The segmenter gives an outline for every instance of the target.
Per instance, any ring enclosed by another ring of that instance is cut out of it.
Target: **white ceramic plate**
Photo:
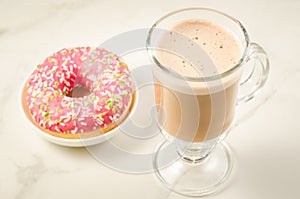
[[[113,129],[108,132],[94,137],[78,139],[69,139],[56,137],[44,132],[32,123],[31,121],[25,113],[22,101],[22,93],[25,85],[28,78],[27,77],[21,88],[20,93],[19,99],[20,105],[21,110],[24,117],[31,127],[41,136],[49,141],[59,145],[71,147],[82,147],[95,145],[105,141],[109,139],[117,134],[121,132],[122,124],[126,123],[126,119],[127,120],[133,116],[131,115],[135,112],[136,106],[138,99],[138,92],[136,92],[136,94],[133,107],[132,109],[125,120],[123,121],[121,125]]]

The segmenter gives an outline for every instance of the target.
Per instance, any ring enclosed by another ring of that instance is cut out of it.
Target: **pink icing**
[[[117,121],[126,111],[130,105],[134,89],[127,65],[116,55],[104,49],[85,47],[77,47],[79,48],[63,49],[51,55],[40,65],[39,64],[30,76],[26,85],[27,89],[27,95],[26,99],[29,110],[34,120],[42,127],[55,132],[62,133],[72,134],[89,132],[103,128],[112,123]],[[75,86],[85,86],[92,94],[78,98],[67,97]]]

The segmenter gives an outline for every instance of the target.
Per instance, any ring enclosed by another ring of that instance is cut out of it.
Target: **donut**
[[[34,124],[48,134],[58,137],[72,139],[77,139],[99,135],[107,132],[119,125],[126,117],[133,102],[134,94],[134,85],[128,67],[120,57],[113,53],[103,48],[80,47],[74,48],[66,48],[54,53],[46,58],[44,62],[38,65],[28,78],[24,87],[22,96],[23,106],[27,115]],[[85,91],[85,94],[76,96],[76,91]]]

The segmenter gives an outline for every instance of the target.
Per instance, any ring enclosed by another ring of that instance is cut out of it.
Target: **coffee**
[[[240,76],[240,72],[236,72],[223,78],[205,82],[199,82],[190,80],[190,78],[204,78],[220,74],[234,67],[239,61],[242,55],[241,45],[235,35],[218,25],[210,22],[198,20],[191,20],[176,24],[173,28],[162,36],[161,45],[164,48],[171,45],[181,47],[178,52],[174,47],[173,53],[168,51],[157,51],[155,56],[159,64],[167,68],[172,72],[179,74],[187,78],[187,80],[178,80],[178,78],[170,78],[167,72],[154,70],[156,103],[160,108],[158,112],[158,119],[163,129],[174,137],[187,141],[201,142],[216,138],[221,135],[229,129],[234,118],[237,92]],[[199,54],[188,57],[185,55],[193,54],[192,49],[199,44]],[[185,52],[183,56],[179,56],[179,52]],[[201,49],[205,51],[202,54]],[[206,58],[202,55],[206,54]]]

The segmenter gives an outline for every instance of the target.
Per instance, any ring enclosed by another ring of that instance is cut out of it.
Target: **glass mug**
[[[147,52],[154,63],[152,68],[155,85],[155,97],[157,108],[157,119],[162,132],[166,135],[167,139],[158,149],[153,161],[155,172],[159,178],[169,189],[180,194],[188,196],[202,196],[213,193],[222,188],[232,169],[233,162],[229,147],[222,141],[228,133],[234,118],[236,104],[248,101],[254,97],[261,89],[265,83],[269,72],[269,62],[266,52],[257,44],[250,42],[247,31],[239,21],[230,16],[219,11],[207,8],[188,8],[173,12],[159,19],[150,29],[147,40]],[[187,31],[189,26],[198,23],[204,37],[209,38],[211,33],[205,36],[205,31],[211,28],[220,28],[216,35],[221,34],[224,29],[239,46],[238,50],[235,55],[226,53],[226,46],[223,47],[222,39],[226,40],[229,37],[218,37],[218,41],[201,41],[202,36]],[[213,49],[219,48],[225,51],[211,51],[205,50],[206,42],[212,42],[217,45]],[[225,64],[223,71],[217,66]],[[171,146],[175,150],[163,150]],[[221,59],[218,64],[216,57]],[[235,56],[235,62],[231,56]],[[166,161],[172,157],[172,161]]]

